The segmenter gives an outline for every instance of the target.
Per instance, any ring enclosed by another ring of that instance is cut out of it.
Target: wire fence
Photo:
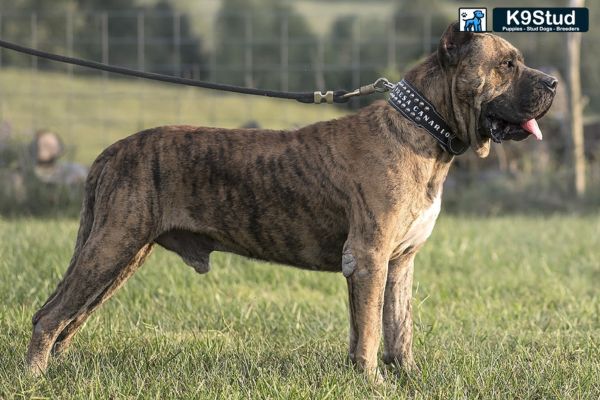
[[[320,15],[309,16],[264,10],[260,12],[236,13],[193,13],[136,11],[0,13],[0,38],[39,49],[92,59],[104,63],[191,78],[270,89],[305,91],[331,89],[353,89],[384,75],[395,80],[417,60],[435,50],[440,34],[452,18],[439,12],[371,15],[359,13],[330,20],[328,26],[319,30],[309,24],[322,19]],[[226,117],[216,102],[205,103],[198,118],[189,118],[188,105],[219,94],[213,92],[194,90],[160,90],[165,86],[135,80],[128,86],[117,76],[54,63],[0,50],[0,67],[5,73],[0,78],[0,118],[18,130],[31,133],[43,128],[55,127],[69,140],[83,134],[94,136],[93,140],[102,146],[125,134],[157,124],[182,123],[231,126],[253,121],[275,127],[287,127],[303,123],[283,103],[279,112],[261,112],[250,95]],[[66,73],[71,83],[56,75],[56,85],[46,84],[40,71]],[[534,52],[539,45],[539,36],[530,35],[519,46],[526,51]],[[81,86],[76,83],[79,77],[101,78],[100,85]],[[116,104],[127,104],[129,125],[123,123],[123,114],[114,109]],[[30,71],[32,77],[24,84],[22,75],[7,74],[16,69]],[[72,111],[82,104],[89,104],[86,110]],[[265,18],[270,18],[270,29],[264,30]],[[150,103],[157,102],[157,95],[162,106],[152,107]],[[115,127],[130,131],[114,133]],[[49,104],[63,104],[52,109]],[[326,116],[326,110],[316,116]]]
[[[69,56],[77,55],[84,49],[94,48],[99,57],[95,60],[110,64],[117,60],[111,52],[120,53],[121,48],[135,52],[136,63],[131,63],[129,56],[124,66],[160,72],[175,71],[174,75],[198,78],[204,72],[213,77],[220,71],[228,70],[242,73],[249,86],[253,84],[253,72],[277,73],[281,78],[281,89],[288,90],[289,74],[313,66],[305,63],[294,64],[289,61],[290,48],[302,47],[313,56],[318,71],[339,71],[342,65],[338,63],[328,63],[322,55],[327,45],[347,44],[352,50],[353,62],[342,67],[360,76],[361,71],[374,66],[395,66],[402,61],[402,47],[420,48],[422,54],[428,54],[437,43],[439,37],[433,36],[432,19],[437,18],[447,19],[444,14],[429,13],[379,17],[359,15],[353,16],[350,37],[338,40],[318,34],[316,38],[290,35],[290,19],[305,17],[301,15],[277,15],[278,24],[277,35],[262,36],[255,31],[256,20],[268,12],[241,14],[232,14],[243,21],[244,40],[240,42],[238,38],[226,39],[215,42],[218,35],[213,15],[195,14],[185,14],[186,19],[211,27],[210,31],[203,30],[202,37],[205,45],[211,50],[207,55],[208,60],[195,60],[186,63],[181,60],[187,46],[196,44],[196,37],[182,32],[182,13],[176,12],[172,13],[140,11],[104,11],[102,12],[34,13],[0,12],[0,36],[5,39],[18,41],[22,44],[44,49],[64,48]],[[219,44],[243,49],[242,64],[221,64],[218,59],[219,51],[214,50]],[[278,45],[280,54],[279,64],[261,65],[255,54],[257,48],[265,45]],[[171,57],[160,61],[148,60],[148,56],[156,45],[169,45],[173,51]],[[385,57],[377,60],[361,60],[361,45],[376,46]],[[73,22],[82,20],[96,27],[95,34],[82,37],[76,36]],[[159,35],[148,34],[148,26],[169,26],[168,31],[162,30]],[[23,28],[12,32],[6,29],[6,20]],[[374,25],[384,28],[365,35],[365,27]],[[124,35],[119,33],[119,26],[136,27]],[[40,25],[56,27],[54,31],[41,33]],[[0,51],[0,67],[4,66],[5,51]],[[31,67],[36,70],[39,64],[37,59],[31,59]],[[411,26],[403,26],[405,21],[412,21]],[[413,26],[420,26],[418,32],[414,31]]]
[[[432,50],[437,42],[432,31],[431,14],[419,15],[420,32],[406,32],[402,27],[402,21],[391,17],[382,18],[358,16],[352,19],[347,37],[337,38],[326,35],[297,36],[291,31],[290,26],[298,23],[296,15],[277,18],[279,26],[267,36],[255,28],[266,12],[235,15],[242,22],[243,41],[239,37],[227,38],[219,37],[219,27],[214,15],[149,12],[106,11],[83,13],[0,13],[0,36],[4,39],[41,49],[60,52],[70,56],[90,55],[96,61],[149,71],[212,81],[239,84],[247,86],[286,90],[334,89],[342,73],[349,78],[343,84],[359,87],[386,69],[395,69]],[[42,91],[34,85],[15,84],[1,87],[3,102],[29,98],[34,102],[63,99],[68,103],[76,103],[89,95],[61,87]],[[27,68],[36,75],[40,71],[65,71],[70,76],[99,76],[95,72],[71,66],[56,65],[37,58],[12,54],[5,50],[0,50],[0,68]],[[49,122],[38,119],[40,106],[32,106],[30,110],[28,129],[32,131],[45,126]],[[195,24],[208,27],[200,33],[182,29],[183,17]],[[102,91],[88,94],[113,98],[119,95],[109,84]],[[154,48],[168,48],[167,57],[159,59],[153,56]],[[97,124],[97,117],[65,115],[71,121],[85,119]],[[91,27],[84,36],[77,33],[77,25],[83,21]],[[106,126],[110,125],[110,111],[103,109],[98,112]],[[221,56],[229,51],[241,53],[233,60]],[[198,36],[201,40],[202,53],[194,52],[192,46],[198,46]],[[409,47],[411,55],[404,60],[401,53]],[[286,112],[276,117],[289,125],[291,121],[286,121]],[[136,116],[141,119],[137,125],[144,126],[144,112]],[[107,83],[115,77],[100,73]],[[143,103],[147,96],[140,93],[136,100]],[[278,53],[265,59],[265,50]],[[192,53],[200,54],[196,59],[189,57]],[[104,107],[111,102],[106,101],[98,107]],[[414,20],[415,16],[407,15],[406,19]],[[127,90],[122,96],[132,96]],[[215,120],[214,116],[209,116],[209,122]],[[379,28],[374,31],[370,28],[375,25]],[[128,27],[123,34],[123,25]],[[291,54],[302,54],[298,58]]]

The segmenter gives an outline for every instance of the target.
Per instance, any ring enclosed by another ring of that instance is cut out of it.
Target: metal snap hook
[[[379,78],[374,82],[373,86],[377,92],[385,92],[393,89],[395,85],[389,82],[390,81],[386,78],[383,77]]]

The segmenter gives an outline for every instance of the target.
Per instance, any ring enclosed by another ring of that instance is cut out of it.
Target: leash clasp
[[[388,79],[381,77],[374,82],[368,85],[363,86],[351,92],[347,93],[340,97],[346,99],[357,96],[361,96],[368,95],[372,94],[376,92],[381,93],[386,92],[394,88],[394,84],[390,83]]]
[[[332,91],[320,92],[322,91],[315,91],[314,94],[314,103],[316,104],[320,104],[324,102],[328,103],[329,104],[333,104],[334,102],[334,92]]]
[[[387,78],[381,77],[376,80],[373,84],[373,86],[376,92],[386,92],[393,89],[395,85],[390,82]]]

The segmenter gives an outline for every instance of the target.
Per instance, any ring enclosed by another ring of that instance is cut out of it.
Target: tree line
[[[452,1],[430,0],[419,1],[399,0],[394,3],[395,10],[390,18],[341,13],[323,32],[316,34],[306,17],[295,9],[293,2],[276,0],[222,0],[214,22],[214,36],[209,44],[194,26],[198,21],[188,14],[180,13],[172,0],[52,0],[13,0],[0,13],[2,17],[0,31],[2,37],[25,44],[35,43],[40,49],[101,61],[105,55],[111,64],[137,68],[142,67],[148,71],[205,79],[226,83],[284,90],[347,89],[370,82],[383,75],[396,79],[427,52],[435,50],[436,41],[449,22],[456,18]],[[588,110],[600,112],[600,75],[596,73],[600,49],[600,32],[594,32],[593,28],[583,36],[581,70]],[[528,63],[534,66],[555,65],[565,74],[563,35],[549,34],[543,37],[545,45],[527,50],[533,36],[529,34],[514,34],[508,38],[525,51]],[[32,62],[28,58],[3,50],[2,65],[25,66]],[[144,52],[140,61],[139,24],[140,14],[143,18]],[[33,41],[31,15],[37,15],[37,33]],[[39,59],[38,68],[57,68],[54,64]],[[395,43],[389,44],[389,30],[393,27],[397,32]],[[598,9],[590,8],[590,20],[600,17]],[[103,29],[107,37],[108,49],[102,46]],[[65,33],[70,29],[74,41],[69,44]],[[560,6],[562,2],[555,0],[551,5]],[[109,21],[101,19],[104,11]],[[429,36],[423,33],[429,28]]]

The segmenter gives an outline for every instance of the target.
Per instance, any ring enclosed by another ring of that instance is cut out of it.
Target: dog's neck
[[[420,64],[407,72],[405,79],[426,98],[431,103],[452,129],[457,135],[459,132],[455,119],[452,105],[451,86],[451,81],[449,81],[445,72],[438,61],[437,53],[433,53]]]

